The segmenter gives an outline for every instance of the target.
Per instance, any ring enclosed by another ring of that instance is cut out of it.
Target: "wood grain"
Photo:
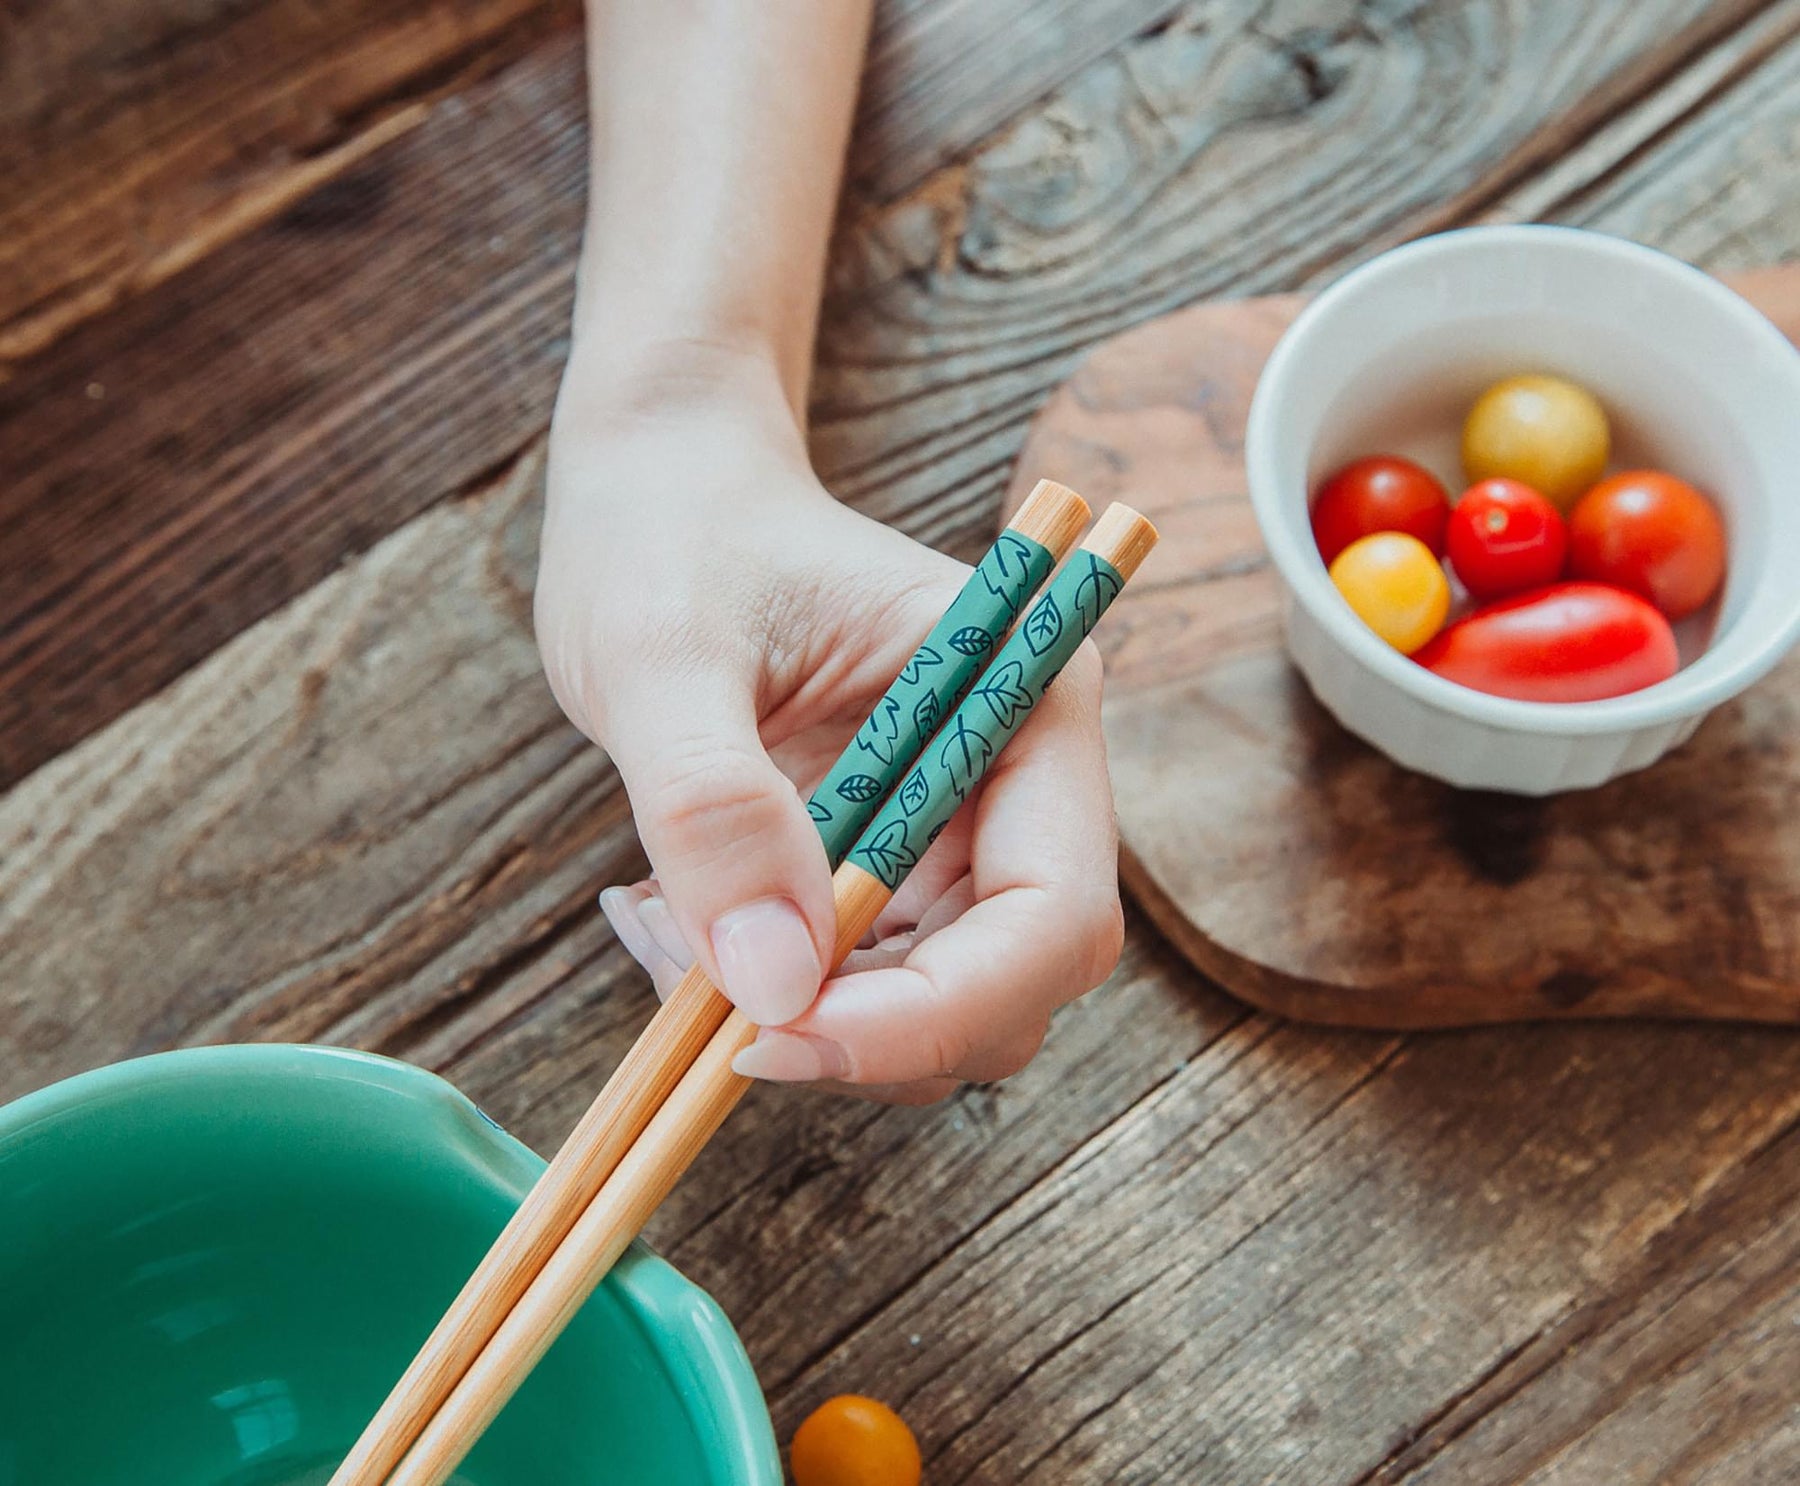
[[[1250,511],[1241,458],[1242,431],[1259,367],[1301,302],[1294,297],[1198,306],[1146,324],[1097,349],[1040,415],[1017,470],[1014,495],[1045,474],[1140,505],[1167,534],[1142,583],[1123,595],[1101,642],[1108,656],[1107,741],[1119,803],[1125,880],[1154,920],[1201,969],[1257,1006],[1299,1019],[1375,1027],[1450,1026],[1537,1018],[1652,1015],[1800,1022],[1800,842],[1788,828],[1800,803],[1800,657],[1713,716],[1694,742],[1654,768],[1591,791],[1540,801],[1459,791],[1406,772],[1343,731],[1309,696],[1289,665],[1280,633],[1280,592]],[[1800,267],[1762,272],[1741,283],[1800,336]]]
[[[193,1041],[290,1038],[352,1042],[447,1069],[496,1115],[546,1150],[562,1137],[649,1015],[649,991],[612,943],[592,894],[644,869],[604,758],[562,723],[540,677],[520,585],[534,535],[536,467],[529,461],[476,499],[432,511],[220,651],[173,686],[0,799],[0,1098],[117,1057]],[[690,1232],[708,1270],[733,1271],[765,1290],[735,1292],[781,1336],[768,1365],[799,1367],[833,1317],[850,1319],[914,1265],[1006,1199],[989,1160],[1025,1179],[1101,1126],[1241,1011],[1213,996],[1169,995],[1167,974],[1146,975],[1142,955],[1114,998],[1120,1016],[1162,1029],[1147,1049],[1107,1022],[1072,1036],[1045,1071],[1095,1078],[1094,1096],[1039,1115],[1023,1090],[974,1091],[960,1106],[968,1128],[915,1145],[918,1115],[760,1089],[698,1185],[680,1192],[659,1231],[677,1249]],[[846,1302],[845,1243],[860,1226],[895,1236],[880,1264],[871,1255]],[[926,1214],[910,1192],[960,1171],[972,1185]],[[865,1130],[899,1166],[829,1155]],[[798,1265],[786,1239],[797,1230],[809,1261]]]
[[[845,182],[854,201],[885,204],[910,190],[1047,93],[1127,39],[1153,29],[1182,8],[1182,0],[886,0],[878,5],[869,46],[869,60]]]
[[[1350,11],[1333,0],[1203,0],[1080,73],[980,151],[881,212],[851,219],[839,243],[819,360],[814,412],[816,456],[836,487],[871,512],[948,546],[980,543],[1031,414],[1092,345],[1144,319],[1209,295],[1258,293],[1329,277],[1354,256],[1480,212],[1623,108],[1681,72],[1683,59],[1728,35],[1761,5],[1679,0],[1549,7],[1529,1],[1365,6]]]
[[[562,0],[43,0],[7,27],[0,53],[0,339],[0,373],[79,323],[164,280],[333,182],[393,137],[422,123],[436,104],[525,55],[550,33],[578,23],[579,5]],[[1101,6],[1061,0],[884,0],[878,7],[851,175],[859,192],[884,199],[902,193],[1112,45],[1166,17],[1176,0],[1110,0]]]
[[[1791,1208],[1784,1161],[1796,1074],[1790,1037],[1733,1028],[1552,1026],[1394,1039],[1276,1026],[1205,986],[1135,920],[1124,966],[1109,988],[1061,1016],[1041,1057],[1019,1078],[921,1113],[759,1087],[658,1215],[652,1238],[726,1304],[770,1389],[783,1436],[824,1391],[846,1385],[902,1401],[943,1480],[1293,1481],[1342,1486],[1429,1465],[1410,1443],[1447,1455],[1436,1479],[1485,1485],[1532,1448],[1613,1416],[1635,1423],[1562,1465],[1557,1486],[1761,1486],[1792,1462],[1782,1335],[1784,1254],[1756,1215]],[[651,997],[592,909],[592,891],[643,871],[611,773],[559,720],[539,679],[525,620],[537,473],[529,452],[364,552],[132,713],[90,713],[85,743],[0,800],[0,1088],[7,1093],[134,1051],[220,1037],[317,1036],[377,1046],[443,1069],[541,1150],[565,1133],[649,1013]],[[889,208],[847,221],[819,401],[820,451],[862,506],[952,545],[976,546],[1035,402],[1097,338],[1203,292],[1251,292],[1325,276],[1379,234],[1438,219],[1434,198],[1484,212],[1544,185],[1554,210],[1672,242],[1703,262],[1800,252],[1785,223],[1800,186],[1787,96],[1747,100],[1763,68],[1657,116],[1656,96],[1727,42],[1750,9],[1615,2],[1555,14],[1539,39],[1526,4],[1377,5],[1358,9],[1353,36],[1338,5],[1250,7],[1202,6],[1075,74],[1059,94]],[[1760,1281],[1708,1286],[1717,1307],[1655,1322],[1741,1240],[1773,1266]],[[1555,163],[1589,137],[1588,88],[1609,118],[1648,110],[1649,132],[1562,175]],[[204,590],[242,555],[225,523],[167,583]],[[1306,59],[1340,81],[1325,98],[1246,112],[1258,76],[1305,90]],[[1638,1368],[1599,1348],[1636,1314],[1661,1332]],[[1659,1427],[1665,1473],[1627,1476],[1628,1450]],[[1708,173],[1739,148],[1756,167],[1731,191]],[[207,653],[165,628],[174,677]],[[354,450],[361,435],[307,424],[301,438]],[[258,364],[212,339],[248,395]],[[1207,92],[1191,60],[1210,56],[1233,83]],[[1386,165],[1332,191],[1350,156]],[[1071,1267],[1047,1272],[1043,1236],[1065,1244]],[[453,339],[438,352],[466,377],[474,355]]]
[[[581,53],[574,34],[555,30],[524,61],[426,111],[397,138],[359,143],[280,219],[207,237],[192,265],[21,362],[0,395],[0,454],[10,475],[0,499],[0,781],[17,778],[152,692],[395,524],[506,463],[544,428],[559,362],[581,194]],[[1473,211],[1759,10],[1755,0],[1618,0],[1546,13],[1531,0],[1378,8],[1347,19],[1333,0],[1203,0],[1082,69],[998,137],[889,205],[849,208],[837,248],[815,400],[815,454],[827,479],[871,513],[963,553],[976,549],[1034,406],[1096,340],[1202,294],[1287,284],[1379,242]],[[971,65],[919,85],[950,117],[993,73]],[[930,51],[888,40],[881,66],[933,68]],[[1066,23],[1084,46],[1117,21],[1083,12]],[[1470,55],[1515,82],[1489,87]],[[204,520],[208,545],[182,540]]]
[[[156,687],[408,517],[509,462],[544,428],[566,345],[571,253],[580,218],[584,160],[578,87],[579,38],[567,33],[496,83],[472,89],[259,231],[217,251],[176,280],[67,335],[0,390],[0,460],[10,473],[0,497],[0,634],[0,777],[14,779]]]
[[[969,1092],[939,1113],[875,1110],[819,1096],[758,1089],[651,1230],[679,1264],[714,1289],[750,1340],[785,1432],[824,1388],[879,1385],[922,1427],[939,1469],[977,1479],[1096,1479],[1124,1460],[1146,1480],[1203,1449],[1222,1479],[1245,1479],[1295,1450],[1327,1472],[1399,1431],[1641,1247],[1795,1112],[1792,1039],[1618,1028],[1616,1038],[1519,1036],[1413,1043],[1275,1028],[1183,979],[1140,935],[1116,985],[1062,1018],[1045,1056],[1016,1082]],[[570,734],[538,735],[552,708],[538,680],[516,582],[531,538],[529,467],[477,500],[431,512],[0,802],[0,861],[34,866],[0,885],[0,985],[36,992],[5,1003],[12,1087],[167,1040],[318,1033],[413,1051],[544,1147],[561,1135],[647,1012],[647,995],[606,942],[589,891],[641,868],[594,753]],[[1369,1355],[1392,1367],[1382,1410],[1346,1433]],[[1070,1426],[1092,1414],[1089,1429],[1034,1466],[1048,1417]],[[1224,1354],[1174,1344],[1222,1307]],[[1197,1275],[1162,1306],[1158,1280],[1175,1260]],[[1061,1251],[1082,1268],[1050,1275],[1032,1258]],[[1159,1420],[1161,1439],[1132,1434],[1132,1417]],[[1270,1377],[1295,1393],[1270,1405]],[[1443,1319],[1419,1340],[1425,1307]]]
[[[18,359],[50,343],[67,328],[171,276],[228,240],[281,212],[393,136],[419,123],[434,100],[521,55],[553,25],[573,23],[579,11],[567,0],[306,0],[46,0],[5,25],[0,54],[0,346],[0,380]]]
[[[1785,1035],[1640,1026],[1403,1039],[1324,1033],[1256,1018],[1233,1029],[978,1229],[788,1388],[776,1384],[777,1416],[790,1420],[828,1394],[873,1378],[908,1416],[929,1421],[926,1470],[933,1483],[1099,1481],[1364,1482],[1418,1433],[1422,1421],[1550,1337],[1583,1295],[1630,1287],[1661,1233],[1681,1223],[1728,1166],[1778,1137],[1792,1120],[1800,1044]],[[1608,1474],[1605,1456],[1577,1480],[1671,1482],[1692,1477]],[[1595,1392],[1616,1405],[1638,1379],[1595,1379]],[[1750,1337],[1719,1348],[1739,1360],[1762,1353]],[[1524,1480],[1494,1468],[1472,1480]],[[1104,1015],[1092,1002],[1071,1017]],[[1452,1461],[1441,1480],[1463,1482]],[[1737,1443],[1749,1455],[1752,1423]]]
[[[496,1018],[524,1004],[486,1004],[502,984],[526,999],[613,950],[594,919],[592,846],[605,842],[615,861],[636,859],[623,792],[602,758],[567,727],[547,692],[529,634],[528,589],[539,466],[527,459],[481,501],[443,507],[323,584],[120,723],[116,734],[56,759],[0,803],[0,1026],[13,1052],[0,1076],[6,1097],[81,1067],[176,1043],[252,1037],[350,1041],[425,1058],[457,1036],[457,1010],[473,1002]],[[121,938],[80,929],[61,913],[85,884],[108,903]]]
[[[1800,1357],[1800,1231],[1800,1144],[1791,1125],[1744,1170],[1728,1179],[1648,1250],[1640,1261],[1531,1342],[1368,1478],[1372,1486],[1409,1481],[1421,1486],[1569,1486],[1585,1482],[1779,1482],[1790,1478],[1800,1455],[1800,1421],[1791,1386]]]

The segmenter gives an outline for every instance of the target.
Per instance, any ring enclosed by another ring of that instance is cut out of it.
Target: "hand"
[[[803,799],[963,583],[967,568],[841,506],[817,483],[777,377],[753,357],[689,346],[652,370],[636,369],[625,397],[574,369],[566,380],[553,431],[536,612],[540,648],[553,692],[574,723],[609,752],[624,781],[655,878],[602,896],[617,934],[666,995],[692,958],[763,1031],[737,1065],[752,1077],[837,1084],[892,1101],[927,1102],[966,1080],[998,1080],[1025,1066],[1042,1041],[1051,1012],[1110,974],[1123,942],[1112,806],[1099,721],[1100,660],[1085,646],[885,912],[870,942],[820,991],[835,932],[828,864]]]

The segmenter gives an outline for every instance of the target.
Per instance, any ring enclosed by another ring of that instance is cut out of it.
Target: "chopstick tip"
[[[1055,481],[1040,479],[1008,524],[1012,530],[1039,543],[1059,560],[1068,552],[1092,515],[1086,501],[1074,490]]]
[[[1115,503],[1108,506],[1094,526],[1082,547],[1108,561],[1124,579],[1129,580],[1159,540],[1159,533],[1152,522],[1134,509],[1121,503]]]

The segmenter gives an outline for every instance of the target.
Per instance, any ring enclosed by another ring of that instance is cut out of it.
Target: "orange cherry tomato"
[[[1726,540],[1723,524],[1713,504],[1692,485],[1661,471],[1639,470],[1614,475],[1596,485],[1578,501],[1570,518],[1570,569],[1573,576],[1612,584],[1649,599],[1670,620],[1680,619],[1702,607],[1718,591],[1726,570]]]
[[[1676,641],[1667,620],[1650,604],[1636,595],[1598,583],[1566,582],[1492,603],[1450,626],[1413,656],[1418,663],[1442,677],[1481,692],[1525,701],[1582,702],[1619,696],[1655,684],[1674,674],[1679,664]]]
[[[1562,576],[1567,542],[1565,523],[1557,509],[1539,493],[1519,481],[1498,477],[1474,485],[1459,498],[1447,529],[1446,544],[1451,568],[1476,599],[1495,598],[1552,583]]]
[[[824,1402],[797,1428],[790,1448],[790,1462],[797,1486],[919,1486],[923,1461],[916,1440],[905,1422],[883,1403],[858,1395],[839,1395]]]
[[[1377,455],[1356,460],[1333,473],[1319,486],[1311,510],[1312,530],[1323,561],[1329,567],[1347,546],[1365,536],[1384,531],[1403,531],[1421,540],[1434,553],[1441,553],[1450,506],[1446,490],[1436,478],[1416,463],[1399,457]]]
[[[1448,581],[1440,563],[1427,546],[1417,538],[1400,532],[1382,532],[1361,538],[1345,549],[1330,566],[1330,578],[1350,607],[1377,635],[1402,653],[1411,654],[1438,633],[1448,613],[1451,597]]]

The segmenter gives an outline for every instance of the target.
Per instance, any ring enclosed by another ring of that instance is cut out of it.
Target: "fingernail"
[[[614,887],[600,893],[599,906],[618,939],[629,954],[645,969],[652,970],[661,957],[654,939],[640,920],[632,890]]]
[[[808,1009],[818,990],[823,976],[810,931],[795,904],[784,898],[767,898],[736,908],[716,920],[711,931],[712,948],[726,995],[748,1018],[761,1025],[779,1025],[790,1021]]]
[[[843,1048],[829,1040],[792,1032],[762,1031],[752,1044],[739,1052],[733,1059],[733,1069],[744,1077],[777,1082],[811,1082],[845,1078],[849,1071],[848,1059]]]
[[[645,928],[664,952],[683,971],[692,966],[694,957],[667,904],[660,896],[651,895],[638,906],[638,915]]]

